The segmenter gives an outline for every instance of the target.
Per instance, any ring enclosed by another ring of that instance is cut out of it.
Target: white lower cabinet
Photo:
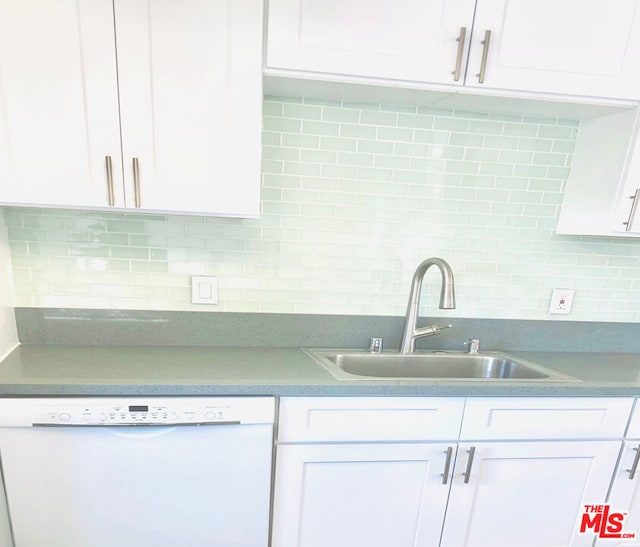
[[[632,439],[624,442],[618,467],[614,476],[610,495],[607,502],[608,508],[608,515],[615,514],[622,514],[621,526],[610,529],[604,529],[602,533],[598,529],[596,546],[615,546],[636,547],[640,546],[640,471],[639,467],[640,451],[640,439]],[[612,522],[607,524],[615,524],[615,517]],[[620,537],[604,537],[608,535]]]
[[[0,545],[7,547],[13,546],[11,526],[9,519],[9,516],[5,490],[2,478],[0,475]]]
[[[389,444],[358,443],[354,444],[330,444],[286,445],[278,448],[275,517],[272,546],[277,547],[352,547],[429,546],[438,545],[450,486],[444,483],[442,474],[447,462],[447,451],[452,445],[423,443]]]
[[[526,442],[494,442],[460,443],[441,542],[441,547],[507,547],[511,546],[528,547],[590,546],[594,539],[592,533],[581,534],[579,530],[579,517],[585,503],[600,504],[605,499],[620,447],[620,441],[560,441]]]
[[[319,397],[315,398],[282,398],[280,404],[273,519],[272,547],[378,547],[429,546],[438,545],[449,492],[449,481],[464,408],[464,398]]]
[[[593,545],[593,530],[579,531],[585,504],[597,505],[605,502],[633,401],[629,399],[449,398],[283,398],[281,404],[276,466],[272,547],[504,547],[577,547]],[[408,425],[412,422],[422,429],[419,439]]]
[[[609,515],[614,514],[622,515],[621,527],[608,530],[606,528],[602,534],[598,533],[598,536],[617,535],[622,537],[598,537],[595,546],[614,546],[640,547],[640,406],[637,402],[631,417],[617,468],[614,475],[610,493],[607,502]],[[614,524],[617,518],[613,517]]]

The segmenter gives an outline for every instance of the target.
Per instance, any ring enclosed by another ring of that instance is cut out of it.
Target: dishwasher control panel
[[[33,403],[31,425],[40,426],[95,426],[142,425],[175,425],[273,423],[275,412],[273,398],[268,397],[244,398],[186,398],[129,399],[121,398],[115,399],[83,398],[76,401],[68,399],[57,401],[48,400],[41,403]]]
[[[60,424],[81,425],[86,424],[97,425],[101,424],[110,425],[153,424],[194,424],[206,422],[215,422],[234,421],[239,423],[239,419],[227,418],[229,408],[212,405],[204,408],[189,406],[145,404],[118,404],[109,406],[95,405],[85,405],[81,407],[53,408],[37,416],[37,423],[43,424]]]

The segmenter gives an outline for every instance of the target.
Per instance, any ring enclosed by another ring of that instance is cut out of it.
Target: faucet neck
[[[415,342],[417,338],[440,332],[427,329],[420,333],[417,327],[417,323],[419,312],[419,305],[422,283],[425,275],[429,268],[434,265],[438,267],[441,275],[441,289],[439,307],[441,309],[451,309],[455,308],[455,301],[453,271],[448,263],[443,259],[434,257],[424,261],[417,267],[412,280],[410,293],[405,318],[403,333],[400,350],[401,353],[412,353],[415,349]]]

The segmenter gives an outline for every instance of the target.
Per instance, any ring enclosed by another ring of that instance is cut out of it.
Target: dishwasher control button
[[[58,419],[63,422],[67,422],[71,419],[71,415],[68,413],[61,413],[58,415]]]
[[[214,412],[206,412],[205,417],[208,420],[213,420],[217,418],[217,414]]]

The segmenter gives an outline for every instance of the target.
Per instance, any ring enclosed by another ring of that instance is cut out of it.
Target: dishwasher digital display
[[[133,405],[129,406],[129,412],[148,412],[148,406],[144,405]]]

